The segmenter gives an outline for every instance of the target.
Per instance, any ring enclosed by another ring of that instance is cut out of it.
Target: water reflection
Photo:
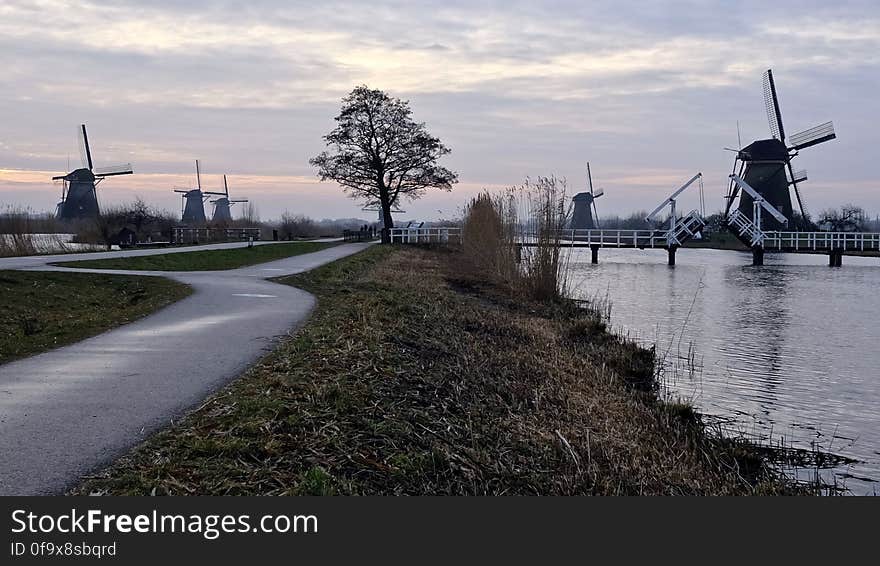
[[[807,450],[815,444],[862,462],[836,471],[856,494],[880,491],[871,480],[880,480],[880,384],[876,379],[880,358],[876,345],[880,323],[880,302],[875,295],[880,286],[880,259],[846,257],[842,269],[830,269],[824,256],[768,255],[765,267],[751,267],[749,255],[735,252],[680,249],[676,268],[665,266],[665,253],[648,250],[603,250],[599,265],[590,265],[588,253],[573,252],[571,268],[573,293],[582,298],[606,298],[611,301],[611,321],[617,328],[644,343],[654,345],[666,358],[668,387],[677,394],[692,401],[706,413],[734,421],[739,430],[762,437],[772,436]],[[681,371],[694,352],[699,372]]]

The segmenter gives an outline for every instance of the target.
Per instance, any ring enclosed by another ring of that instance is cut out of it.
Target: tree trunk
[[[387,189],[380,189],[380,204],[382,212],[383,226],[381,237],[381,241],[383,244],[387,244],[391,243],[391,230],[393,227],[393,219],[391,215],[391,205]]]

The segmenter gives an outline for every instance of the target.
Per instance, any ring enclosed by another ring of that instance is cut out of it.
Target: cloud
[[[514,184],[527,175],[556,173],[581,182],[586,159],[612,174],[611,185],[619,194],[647,200],[652,193],[639,190],[650,179],[665,183],[678,174],[702,169],[713,192],[722,192],[731,156],[721,148],[736,145],[736,121],[747,138],[767,136],[759,74],[772,66],[778,77],[786,123],[793,131],[833,117],[840,139],[805,153],[798,165],[810,168],[812,179],[838,189],[807,194],[810,202],[823,207],[845,198],[880,211],[880,196],[866,188],[878,181],[864,149],[875,145],[873,93],[880,87],[880,11],[872,1],[830,5],[818,2],[674,2],[670,3],[582,2],[378,2],[374,3],[257,1],[247,3],[13,1],[0,4],[0,167],[52,171],[66,168],[68,155],[77,156],[73,126],[88,121],[99,162],[131,161],[146,185],[163,175],[188,175],[192,160],[199,156],[213,171],[226,171],[252,179],[244,187],[278,208],[288,179],[313,177],[306,160],[321,149],[320,137],[330,129],[340,98],[356,84],[365,83],[411,100],[416,115],[455,150],[448,162],[471,186]],[[337,206],[350,212],[346,199],[328,202],[311,193],[290,197],[289,206]],[[11,197],[38,202],[6,184],[0,187],[0,201]],[[606,206],[626,208],[631,200],[609,190]],[[35,191],[51,190],[32,181]]]

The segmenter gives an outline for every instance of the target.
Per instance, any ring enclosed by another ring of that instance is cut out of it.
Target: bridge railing
[[[667,247],[667,232],[654,230],[613,230],[595,229],[591,230],[579,229],[567,229],[558,232],[557,235],[561,245],[568,243],[575,243],[583,245],[598,245],[604,247]],[[534,235],[526,234],[524,240],[537,239]]]
[[[800,251],[822,251],[833,250],[856,251],[880,251],[880,233],[836,232],[793,232],[765,231],[764,248],[768,250],[774,249]]]
[[[419,244],[426,243],[460,243],[461,239],[461,228],[457,227],[431,227],[427,228],[392,228],[390,232],[391,243]]]

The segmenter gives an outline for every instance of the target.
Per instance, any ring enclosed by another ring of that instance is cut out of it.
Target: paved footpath
[[[159,429],[166,426],[240,374],[274,346],[278,339],[303,322],[315,304],[315,297],[304,291],[264,279],[303,272],[366,249],[371,244],[345,244],[312,253],[234,270],[206,272],[148,272],[103,270],[99,272],[165,276],[193,286],[194,294],[147,317],[84,341],[0,366],[0,495],[58,494],[77,484],[81,477],[104,466]],[[47,262],[186,251],[179,248],[172,249],[0,259],[0,269],[71,270],[48,266]],[[222,244],[194,249],[237,247],[243,244]]]

